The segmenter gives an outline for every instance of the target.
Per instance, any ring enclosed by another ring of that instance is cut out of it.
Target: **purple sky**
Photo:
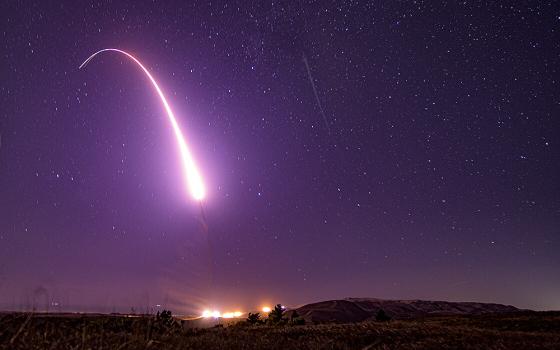
[[[486,6],[424,2],[271,2],[249,7],[245,2],[131,2],[81,4],[13,1],[0,6],[0,309],[48,308],[52,310],[121,311],[153,309],[158,304],[175,312],[198,312],[205,308],[249,310],[277,302],[292,306],[325,299],[349,297],[412,298],[496,302],[537,309],[560,309],[560,144],[560,74],[560,12],[549,1],[498,3]],[[107,46],[127,50],[141,60],[159,82],[181,124],[204,177],[208,193],[204,206],[210,231],[206,236],[201,228],[199,205],[186,196],[175,138],[159,99],[138,66],[116,53],[103,53],[82,70],[77,67],[92,53]]]

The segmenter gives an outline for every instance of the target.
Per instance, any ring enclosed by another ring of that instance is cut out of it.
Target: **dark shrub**
[[[392,318],[388,316],[383,309],[381,309],[377,312],[376,316],[376,320],[379,321],[383,322],[388,321]]]
[[[271,324],[278,324],[283,322],[284,309],[282,308],[281,304],[277,304],[274,308],[269,314],[268,321]]]
[[[298,314],[296,310],[294,310],[291,315],[290,318],[289,324],[292,325],[305,325],[305,320]]]
[[[253,325],[258,324],[262,322],[260,318],[260,313],[256,312],[258,313],[249,313],[246,322]]]

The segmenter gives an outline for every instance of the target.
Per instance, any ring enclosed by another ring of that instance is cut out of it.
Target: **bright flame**
[[[222,317],[225,318],[237,318],[242,316],[243,314],[242,312],[238,311],[234,312],[228,312],[223,314]]]
[[[243,313],[239,311],[231,312],[226,312],[222,314],[218,311],[216,310],[212,311],[208,310],[204,310],[201,316],[204,318],[211,318],[209,317],[218,318],[236,318],[240,317],[244,314]]]
[[[269,313],[271,312],[271,308],[266,306],[262,308],[262,311],[265,313]]]
[[[155,80],[146,68],[135,57],[124,51],[118,49],[110,48],[108,49],[103,49],[96,52],[89,57],[80,65],[80,69],[86,65],[99,53],[107,51],[114,51],[125,55],[137,63],[148,77],[156,90],[163,104],[173,128],[177,142],[179,146],[182,163],[183,172],[185,176],[185,181],[188,189],[194,199],[200,201],[205,197],[205,188],[203,184],[201,176],[196,166],[177,121],[163,93]]]

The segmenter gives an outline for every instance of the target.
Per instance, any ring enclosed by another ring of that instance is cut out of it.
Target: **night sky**
[[[495,302],[536,309],[560,309],[560,10],[551,2],[468,2],[404,1],[302,1],[238,3],[163,1],[38,2],[4,1],[0,6],[0,309],[43,309],[108,312],[168,308],[177,313],[197,313],[206,308],[251,310],[276,302],[291,306],[333,298],[365,297]],[[178,118],[206,184],[207,194],[203,204],[209,233],[203,231],[199,204],[186,194],[177,145],[162,104],[141,69],[121,54],[105,52],[82,69],[77,68],[94,51],[110,47],[123,49],[138,57],[157,79]]]

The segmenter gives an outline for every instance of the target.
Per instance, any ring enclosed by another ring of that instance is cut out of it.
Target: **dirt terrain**
[[[262,325],[249,325],[244,322],[238,322],[233,325],[199,329],[182,327],[179,320],[161,321],[152,316],[131,317],[99,315],[78,315],[51,317],[34,314],[16,313],[0,315],[0,349],[298,349],[560,349],[560,312],[518,312],[512,313],[474,315],[432,316],[403,320],[393,320],[386,322],[368,321],[344,324],[309,324],[298,326],[282,325],[278,326]]]

